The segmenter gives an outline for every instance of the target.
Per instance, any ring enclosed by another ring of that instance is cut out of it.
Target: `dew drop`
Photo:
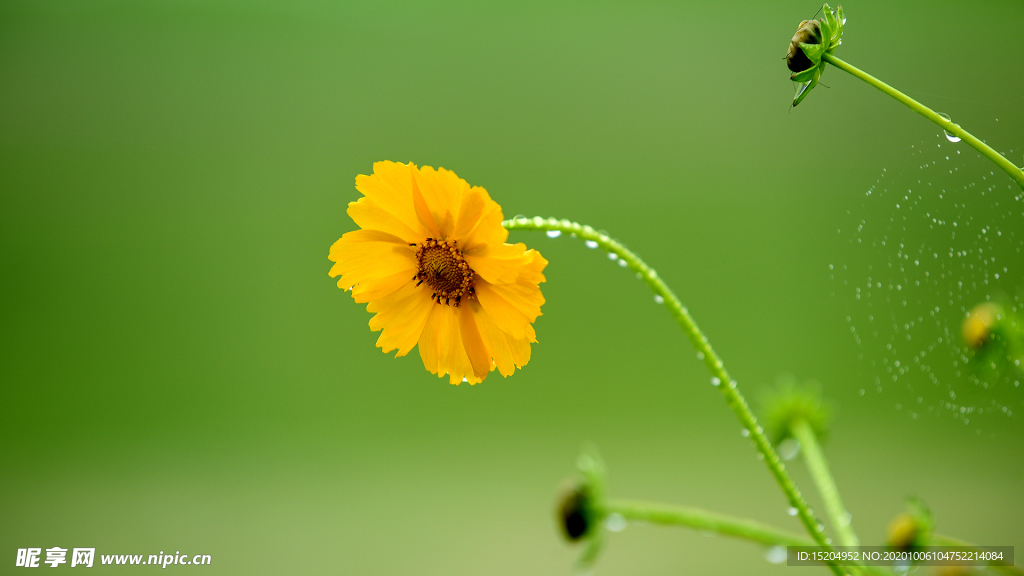
[[[546,230],[546,235],[550,238],[555,238],[559,237],[562,233],[560,230],[548,230],[547,232]]]
[[[703,352],[698,352],[697,351],[696,356],[698,360],[702,360],[706,357],[705,356]]]
[[[789,461],[795,458],[800,452],[800,442],[793,438],[787,438],[780,443],[778,447],[778,451],[781,458],[786,461]]]
[[[961,138],[949,133],[948,131],[944,130],[943,131],[946,137],[950,142],[956,143],[961,141]],[[950,122],[951,122],[951,118],[947,114],[943,113],[938,113],[939,116]]]
[[[750,432],[747,428],[743,428],[740,433],[742,437],[749,437],[750,433]]]
[[[615,253],[609,252],[608,255],[608,259],[614,261],[618,259],[618,257]]]
[[[664,298],[660,295],[655,294],[657,295],[654,295],[654,302],[657,304],[663,304],[664,302]]]
[[[597,242],[593,240],[586,240],[585,243],[586,247],[592,249],[596,249],[598,246],[598,242]]]
[[[796,517],[798,513],[798,509],[794,507],[789,507],[787,510],[787,515]]]
[[[626,267],[628,262],[623,259],[619,259],[618,262],[619,266],[622,267]]]
[[[717,377],[712,377],[711,380],[711,384],[716,387],[720,385],[721,384],[721,380]]]
[[[787,559],[787,551],[785,547],[776,545],[778,546],[773,546],[767,549],[764,556],[767,561],[772,564],[783,564]]]
[[[610,513],[604,522],[607,529],[613,532],[622,532],[627,526],[627,521],[620,513]]]

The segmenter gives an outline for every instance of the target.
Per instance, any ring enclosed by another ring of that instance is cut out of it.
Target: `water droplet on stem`
[[[953,143],[960,142],[961,138],[952,134],[944,129],[943,130],[945,135],[948,140]],[[948,121],[951,122],[951,118],[947,114],[943,113],[937,113],[939,116]]]

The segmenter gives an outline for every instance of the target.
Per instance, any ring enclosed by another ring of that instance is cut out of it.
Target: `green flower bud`
[[[812,380],[800,383],[791,374],[784,374],[777,377],[775,387],[762,396],[762,417],[767,434],[772,443],[777,446],[787,439],[793,438],[792,426],[798,421],[806,421],[819,441],[824,441],[827,437],[832,411],[829,405],[822,400],[820,383]]]
[[[569,483],[562,491],[556,507],[556,520],[562,532],[568,540],[574,543],[583,541],[584,547],[578,563],[580,568],[586,568],[593,564],[603,547],[604,537],[600,528],[605,519],[604,502],[606,472],[603,461],[595,448],[587,446],[577,460],[577,467],[582,476],[582,480]]]
[[[802,21],[792,39],[786,56],[787,66],[793,73],[790,79],[801,84],[792,105],[797,106],[817,84],[826,64],[822,59],[823,54],[832,54],[841,43],[845,17],[841,5],[834,11],[825,3],[822,8],[824,16],[817,20]]]

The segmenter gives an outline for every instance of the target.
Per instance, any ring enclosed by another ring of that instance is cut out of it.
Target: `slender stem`
[[[798,511],[799,518],[817,545],[830,550],[830,543],[824,534],[824,527],[812,514],[800,491],[786,471],[784,466],[742,395],[703,333],[672,290],[662,281],[655,271],[620,243],[588,226],[566,220],[522,217],[504,221],[502,225],[508,229],[541,230],[553,230],[576,235],[614,254],[641,278],[663,302],[689,339],[713,376],[712,381],[721,391],[729,407],[734,411],[742,426],[749,431],[749,436],[792,507]],[[844,572],[836,563],[829,563],[830,570],[841,576]]]
[[[752,541],[768,545],[791,546],[815,546],[814,542],[807,538],[779,530],[752,520],[733,517],[696,508],[632,500],[608,500],[604,506],[604,511],[610,514],[616,513],[628,520],[641,521],[663,525],[682,526]]]
[[[813,430],[806,420],[800,419],[791,424],[790,428],[796,439],[800,442],[802,454],[813,479],[824,502],[837,536],[840,546],[859,546],[859,540],[852,528],[851,517],[842,503],[837,487],[831,474],[826,460]]]
[[[928,544],[938,546],[956,546],[967,547],[982,550],[983,548],[952,537],[933,533]],[[1024,575],[1024,569],[1015,565],[1002,563],[996,561],[992,561],[987,565],[991,568],[1007,574],[1018,576]]]
[[[681,526],[751,541],[771,546],[816,546],[815,542],[807,538],[786,532],[750,519],[739,518],[692,507],[677,506],[643,501],[618,499],[605,502],[603,509],[604,514],[618,514],[627,520],[638,521],[667,526]],[[892,576],[891,572],[881,567],[857,566],[861,571],[881,576]]]
[[[1018,167],[980,140],[959,126],[887,84],[831,54],[826,53],[822,55],[823,60],[843,70],[864,81],[897,100],[941,127],[946,132],[963,140],[992,161],[1024,188],[1024,170]]]

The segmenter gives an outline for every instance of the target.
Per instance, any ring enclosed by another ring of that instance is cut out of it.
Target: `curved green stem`
[[[962,141],[966,142],[992,161],[1024,188],[1024,170],[1018,167],[980,140],[956,124],[894,88],[861,70],[826,52],[821,56],[823,60],[839,68],[864,81],[897,100],[936,124],[949,134],[959,137]]]
[[[618,514],[627,520],[648,522],[653,524],[682,526],[752,541],[768,545],[791,546],[814,546],[816,543],[807,538],[782,531],[749,519],[737,518],[696,508],[632,500],[609,500],[604,505],[604,511],[609,514]]]
[[[605,502],[603,508],[604,514],[618,514],[628,520],[667,526],[680,526],[750,541],[772,546],[816,546],[815,542],[807,538],[786,532],[750,519],[739,518],[692,507],[676,506],[644,501],[615,499]],[[892,576],[891,572],[881,567],[857,566],[860,571],[881,576]]]
[[[689,339],[713,376],[712,381],[720,390],[742,425],[749,431],[749,436],[792,507],[798,511],[799,518],[817,545],[830,550],[830,544],[824,535],[823,526],[812,514],[800,491],[786,471],[784,466],[742,395],[703,333],[674,293],[660,278],[655,271],[620,243],[588,226],[566,220],[535,218],[514,218],[501,223],[506,229],[541,230],[556,230],[563,233],[574,234],[586,240],[596,243],[605,250],[614,254],[641,278],[663,302]],[[843,569],[831,562],[829,566],[836,575],[843,575]]]
[[[802,454],[813,479],[822,497],[834,528],[840,545],[845,546],[859,546],[859,540],[852,528],[851,517],[842,503],[838,490],[827,464],[826,460],[813,430],[806,420],[801,419],[791,424],[790,429],[796,439],[800,442]]]
[[[956,546],[972,548],[982,550],[983,548],[952,537],[933,533],[930,538],[929,545],[942,546]],[[988,567],[1007,574],[1018,576],[1024,575],[1024,569],[1013,564],[1009,564],[993,561],[988,564]]]

